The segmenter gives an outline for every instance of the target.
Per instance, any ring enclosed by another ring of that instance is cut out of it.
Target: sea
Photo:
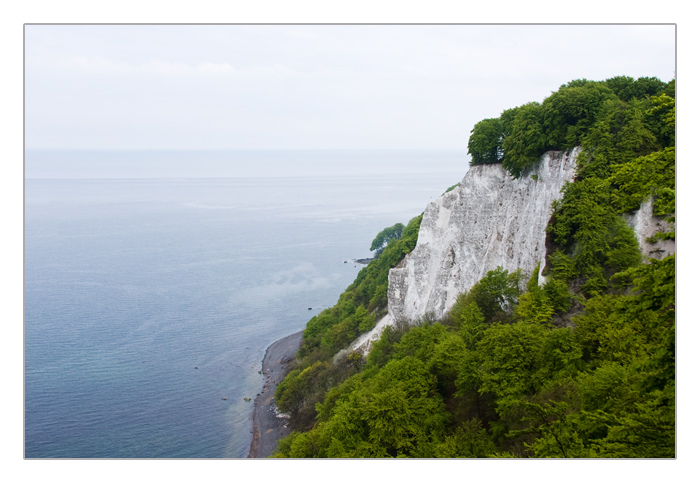
[[[352,259],[371,257],[370,243],[382,228],[419,216],[429,202],[462,179],[468,168],[467,150],[421,150],[271,151],[29,151],[25,153],[24,212],[24,453],[26,458],[246,458],[252,435],[253,400],[262,387],[261,362],[268,345],[302,329],[312,316],[331,306],[363,267]]]

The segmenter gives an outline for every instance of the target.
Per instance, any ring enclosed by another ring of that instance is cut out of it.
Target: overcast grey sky
[[[387,148],[466,149],[470,129],[481,119],[499,116],[503,110],[532,101],[541,101],[562,84],[577,78],[601,80],[618,75],[655,76],[666,82],[673,78],[675,69],[675,27],[671,25],[505,25],[497,26],[475,25],[150,25],[26,25],[25,30],[25,95],[26,149],[242,149]]]

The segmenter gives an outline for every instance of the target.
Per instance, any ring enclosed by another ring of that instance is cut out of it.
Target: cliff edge
[[[414,320],[430,314],[438,318],[446,315],[460,293],[477,283],[487,272],[501,266],[510,272],[521,268],[526,276],[540,263],[545,266],[545,230],[551,216],[551,202],[559,197],[565,182],[573,180],[579,149],[565,152],[547,152],[538,166],[518,179],[513,179],[500,164],[472,166],[458,187],[428,205],[424,213],[416,247],[398,266],[389,272],[389,313],[394,320]]]
[[[538,264],[545,266],[545,231],[552,212],[551,203],[561,197],[561,190],[567,181],[573,181],[579,148],[564,152],[554,151],[546,153],[539,164],[516,180],[499,163],[472,166],[457,187],[429,204],[424,212],[416,246],[389,274],[388,297],[388,313],[371,332],[361,335],[345,352],[360,349],[367,353],[373,340],[377,340],[385,327],[399,320],[416,320],[429,315],[439,318],[446,315],[460,293],[467,290],[485,276],[487,272],[500,266],[509,271],[521,269],[527,277]]]

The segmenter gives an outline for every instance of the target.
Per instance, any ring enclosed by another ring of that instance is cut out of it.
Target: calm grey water
[[[63,458],[177,458],[246,457],[250,440],[252,404],[245,402],[261,389],[260,362],[269,343],[302,329],[311,316],[334,303],[362,267],[344,261],[370,255],[369,244],[380,229],[420,214],[427,203],[462,178],[468,166],[463,152],[327,152],[263,153],[187,152],[57,153],[27,153],[25,193],[25,456]]]

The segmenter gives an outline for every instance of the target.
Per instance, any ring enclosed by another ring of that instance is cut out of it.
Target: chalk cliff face
[[[560,191],[566,181],[573,181],[578,149],[567,152],[548,152],[538,166],[518,179],[513,179],[500,164],[472,166],[458,187],[428,205],[424,213],[416,247],[398,266],[390,271],[388,295],[390,317],[394,320],[415,320],[430,313],[439,318],[447,313],[460,293],[467,290],[482,278],[488,271],[500,266],[509,271],[522,269],[527,278],[539,261],[542,270],[545,265],[545,230],[551,215],[551,202],[561,197]]]
[[[653,215],[653,204],[650,198],[641,203],[639,210],[624,215],[624,218],[627,223],[635,232],[643,256],[650,258],[661,259],[670,254],[675,253],[675,240],[659,240],[655,242],[649,242],[649,238],[660,232],[669,231],[670,225],[666,220]]]
[[[552,213],[551,202],[561,197],[561,190],[566,181],[573,181],[579,148],[570,151],[546,153],[537,167],[515,180],[500,164],[472,166],[457,187],[431,203],[425,208],[416,246],[389,274],[388,299],[388,313],[370,332],[363,334],[341,353],[357,350],[367,353],[373,341],[378,339],[385,327],[399,320],[413,321],[429,314],[439,318],[447,313],[460,293],[467,290],[485,276],[487,272],[500,266],[509,271],[522,269],[527,278],[539,261],[541,270],[545,267],[545,230]]]
[[[358,349],[367,354],[373,341],[378,339],[385,327],[400,320],[415,321],[427,315],[440,318],[447,314],[459,294],[468,290],[490,271],[500,266],[510,272],[522,268],[526,280],[539,262],[541,271],[545,266],[546,249],[545,244],[546,228],[552,213],[551,202],[561,198],[561,190],[567,181],[573,181],[579,148],[570,151],[546,153],[538,166],[518,179],[513,179],[499,164],[472,166],[457,187],[431,203],[425,208],[416,246],[389,274],[388,299],[388,314],[369,332],[361,335],[344,353]],[[668,228],[668,222],[652,215],[652,202],[648,200],[641,204],[640,209],[623,216],[629,226],[634,229],[643,255],[659,259],[675,251],[675,242],[671,240],[651,243],[647,239],[657,232]],[[544,281],[540,272],[540,285]]]

